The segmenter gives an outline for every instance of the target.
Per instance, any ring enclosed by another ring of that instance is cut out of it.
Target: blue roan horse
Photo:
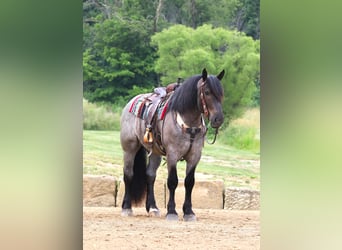
[[[209,119],[211,127],[218,128],[222,125],[224,119],[222,110],[223,90],[220,80],[224,77],[224,70],[216,76],[207,74],[206,68],[202,70],[202,74],[195,75],[187,79],[177,88],[165,97],[163,109],[156,112],[150,131],[153,135],[153,140],[146,140],[147,121],[140,112],[140,116],[133,109],[148,110],[147,103],[136,105],[142,97],[146,99],[153,94],[143,94],[133,98],[124,108],[121,119],[121,143],[124,154],[124,175],[125,191],[122,206],[122,216],[133,216],[132,203],[136,204],[140,202],[146,197],[146,209],[148,213],[160,216],[159,210],[156,204],[154,193],[154,184],[157,170],[161,162],[161,156],[165,154],[168,171],[167,186],[169,190],[169,196],[166,219],[171,220],[178,220],[175,201],[175,190],[178,184],[177,169],[177,162],[182,159],[186,160],[185,200],[183,205],[184,221],[197,220],[192,208],[191,195],[195,180],[195,170],[201,156],[206,130],[203,115]]]

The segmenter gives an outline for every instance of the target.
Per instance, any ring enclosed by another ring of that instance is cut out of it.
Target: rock
[[[245,188],[231,187],[224,189],[224,185],[223,181],[211,181],[197,180],[192,192],[192,200],[193,208],[210,209],[223,209],[221,208],[232,210],[259,210],[260,206],[260,192],[255,190],[250,190]],[[101,206],[105,207],[112,206],[120,207],[121,205],[124,193],[124,181],[117,181],[114,177],[106,175],[83,175],[83,206]],[[161,209],[166,207],[168,201],[169,193],[165,180],[156,180],[155,185],[155,194],[157,206]],[[184,181],[179,181],[175,194],[176,210],[181,213],[185,195]],[[137,207],[145,207],[145,201],[144,201]],[[225,195],[223,198],[223,191]]]
[[[223,181],[217,180],[215,181],[196,181],[194,187],[192,191],[192,202],[193,208],[210,209],[223,209],[223,197],[224,185]],[[184,181],[179,181],[175,194],[176,209],[179,213],[181,210],[184,202],[185,196],[185,192]],[[166,186],[166,205],[169,198],[169,191]]]
[[[154,190],[155,194],[156,204],[158,208],[165,208],[165,182],[162,180],[157,180],[155,181]],[[125,189],[123,180],[121,181],[120,181],[116,198],[116,206],[120,207],[122,203]],[[136,207],[145,207],[145,199],[143,202]]]
[[[100,175],[83,175],[83,205],[86,206],[115,206],[115,202],[116,186],[117,183],[114,177],[106,175],[98,176]]]
[[[260,193],[259,191],[246,189],[244,188],[230,187],[225,190],[225,198],[224,209],[235,210],[258,210],[260,207]]]

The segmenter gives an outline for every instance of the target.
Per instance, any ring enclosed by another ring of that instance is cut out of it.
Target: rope
[[[214,138],[212,142],[209,142],[208,138],[207,137],[206,135],[206,141],[207,143],[212,145],[213,144],[217,141],[216,140],[218,132],[218,127],[217,129],[216,127],[215,132]],[[208,130],[210,125],[210,121],[208,125],[207,124],[207,129],[206,134]]]

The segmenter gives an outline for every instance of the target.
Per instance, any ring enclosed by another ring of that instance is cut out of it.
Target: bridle
[[[203,110],[203,115],[204,113],[205,117],[209,118],[209,110],[208,112],[206,101],[204,95],[204,89],[206,82],[206,80],[202,81],[204,80],[201,78],[198,83],[198,86],[197,84],[200,94],[199,93],[200,97],[200,100],[201,106],[200,110]]]
[[[206,101],[204,95],[204,89],[206,82],[206,80],[204,80],[201,78],[198,83],[197,86],[198,86],[200,99],[201,106],[200,110],[202,110],[205,117],[208,118],[209,118],[209,111],[207,107]],[[216,128],[214,138],[212,142],[209,142],[207,137],[206,136],[206,140],[208,144],[213,144],[215,143],[218,132],[218,128]],[[210,121],[209,120],[207,127],[206,125],[206,129],[205,134],[206,134],[208,130],[208,126],[210,125]]]

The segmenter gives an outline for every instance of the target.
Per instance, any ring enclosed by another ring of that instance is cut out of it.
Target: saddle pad
[[[149,115],[149,113],[153,110],[152,106],[152,102],[146,98],[146,95],[138,95],[133,101],[129,109],[129,111],[139,118],[142,119],[146,120]],[[163,120],[167,111],[169,98],[165,99],[160,102],[156,111],[158,120]]]
[[[167,99],[161,102],[157,110],[158,118],[159,120],[163,120],[165,117],[166,112],[167,112],[168,107],[168,103],[170,99],[171,98],[167,98]]]
[[[138,95],[133,101],[129,109],[129,112],[132,113],[138,117],[138,118],[143,119],[144,113],[146,106],[146,101],[145,95]]]

